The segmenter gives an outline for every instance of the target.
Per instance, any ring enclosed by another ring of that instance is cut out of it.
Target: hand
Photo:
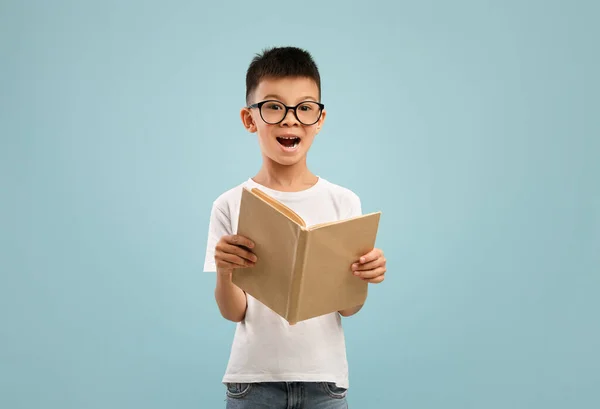
[[[353,274],[370,283],[381,283],[384,279],[384,275],[386,272],[386,260],[382,250],[378,249],[374,249],[360,258],[358,262],[354,263],[352,267]]]
[[[254,243],[249,239],[245,237],[237,235],[230,235],[228,236],[223,236],[216,245],[214,258],[216,263],[217,272],[224,274],[231,274],[234,269],[250,267],[255,265],[258,257],[249,250],[254,247]]]

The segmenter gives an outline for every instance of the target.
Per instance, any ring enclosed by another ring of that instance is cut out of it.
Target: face
[[[315,137],[322,127],[326,114],[324,109],[318,121],[311,125],[305,125],[296,118],[293,110],[289,110],[283,120],[276,124],[270,124],[264,121],[275,122],[279,120],[278,116],[283,114],[284,110],[283,105],[292,106],[309,101],[318,102],[319,91],[315,82],[308,78],[282,78],[280,79],[263,79],[253,93],[251,104],[269,100],[279,101],[283,104],[272,103],[270,102],[263,105],[262,112],[257,108],[243,108],[241,112],[242,121],[248,132],[257,133],[261,150],[265,158],[281,165],[288,166],[294,165],[304,160]],[[313,122],[306,119],[311,117],[310,110],[314,108],[307,104],[299,106],[297,114],[304,123]]]

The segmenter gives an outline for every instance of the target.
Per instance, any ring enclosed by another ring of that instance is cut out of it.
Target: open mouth
[[[292,136],[286,136],[282,137],[277,137],[277,140],[281,146],[282,145],[285,148],[292,149],[296,148],[299,144],[301,140],[301,138]]]

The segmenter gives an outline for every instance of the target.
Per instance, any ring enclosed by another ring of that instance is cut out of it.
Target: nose
[[[284,118],[281,123],[281,125],[291,126],[300,124],[296,117],[294,109],[288,109]]]

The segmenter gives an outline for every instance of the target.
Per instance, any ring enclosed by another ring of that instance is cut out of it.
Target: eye
[[[313,106],[310,104],[304,104],[299,107],[299,108],[302,112],[303,111],[307,112],[313,110]]]
[[[273,102],[265,104],[265,108],[269,109],[270,110],[279,110],[283,109],[281,105],[281,104],[275,103]]]

